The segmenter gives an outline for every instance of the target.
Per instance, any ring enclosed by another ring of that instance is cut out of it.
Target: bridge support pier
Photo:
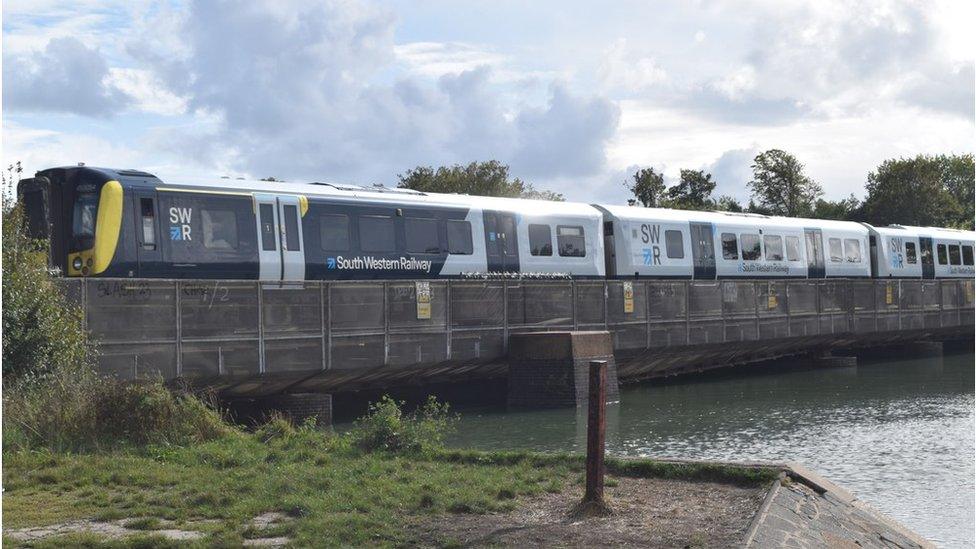
[[[509,339],[508,404],[511,408],[585,407],[588,396],[588,369],[590,360],[607,360],[607,402],[619,401],[619,389],[611,334],[605,331],[590,332],[540,332],[512,334]]]
[[[332,427],[332,395],[324,393],[283,393],[270,396],[242,399],[234,399],[228,402],[228,407],[236,420],[241,423],[258,424],[265,421],[274,414],[279,414],[291,420],[294,424],[299,425],[310,419],[314,419],[318,428]]]

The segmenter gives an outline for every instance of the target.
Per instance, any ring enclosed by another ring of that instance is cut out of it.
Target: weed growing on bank
[[[457,417],[450,414],[448,403],[439,403],[433,395],[419,408],[411,414],[403,413],[403,402],[398,403],[388,396],[384,396],[377,402],[371,403],[367,414],[356,421],[350,435],[355,446],[364,451],[419,452],[441,448],[445,436],[453,430],[456,424]]]

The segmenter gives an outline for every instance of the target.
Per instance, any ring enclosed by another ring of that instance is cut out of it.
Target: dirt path
[[[597,547],[728,547],[741,545],[746,531],[762,502],[765,492],[762,488],[745,488],[727,484],[639,478],[615,478],[617,485],[605,488],[614,513],[611,517],[581,519],[570,517],[570,511],[583,495],[579,488],[556,494],[548,494],[521,501],[518,510],[504,514],[474,515],[460,514],[419,518],[412,526],[417,533],[414,543],[427,546],[458,545],[472,547],[495,546],[542,547],[580,546]]]

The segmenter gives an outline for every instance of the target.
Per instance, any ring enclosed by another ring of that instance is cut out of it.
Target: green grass
[[[124,519],[133,529],[150,530],[111,544],[122,547],[168,545],[152,534],[161,519],[176,521],[175,527],[197,519],[218,519],[214,522],[186,527],[207,532],[197,546],[237,545],[247,538],[287,535],[298,545],[393,545],[409,543],[410,530],[402,526],[409,517],[433,514],[503,512],[515,509],[521,496],[561,492],[581,477],[583,463],[581,455],[443,450],[404,454],[362,451],[347,437],[306,429],[284,430],[270,437],[267,429],[253,434],[232,434],[213,441],[182,448],[161,446],[88,454],[53,453],[48,451],[12,451],[4,453],[4,528],[46,525],[77,518]],[[611,459],[607,463],[611,475],[646,476],[756,484],[773,479],[777,471],[723,466]],[[271,510],[287,514],[293,520],[261,530],[250,525],[251,518]],[[85,534],[46,540],[42,546],[92,545],[97,539]]]
[[[97,454],[56,454],[45,452],[9,452],[4,455],[4,527],[9,528],[44,525],[79,518],[130,519],[126,524],[146,530],[155,528],[161,518],[183,523],[202,518],[221,520],[201,546],[222,540],[258,537],[262,534],[248,524],[252,518],[267,511],[280,511],[294,518],[289,524],[270,527],[268,535],[291,535],[296,542],[332,545],[395,543],[403,541],[402,516],[451,512],[482,513],[515,509],[517,496],[542,493],[554,480],[565,482],[570,478],[571,463],[538,468],[529,459],[505,465],[460,463],[440,458],[436,453],[405,455],[360,452],[341,437],[303,431],[263,443],[255,435],[239,435],[186,448],[153,448]]]

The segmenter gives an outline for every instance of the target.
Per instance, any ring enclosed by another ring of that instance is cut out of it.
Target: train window
[[[844,239],[845,251],[845,257],[847,262],[856,263],[860,263],[862,260],[860,241],[856,239]]]
[[[783,244],[782,237],[777,235],[764,235],[765,253],[765,259],[768,261],[783,261]]]
[[[438,231],[438,224],[436,219],[406,217],[404,221],[406,248],[408,252],[413,253],[436,254],[440,253],[440,247]]]
[[[974,259],[973,246],[967,245],[962,245],[962,257],[964,265],[974,265]]]
[[[799,237],[793,236],[786,236],[785,241],[786,257],[788,261],[800,261],[800,244]]]
[[[344,214],[326,214],[319,217],[320,231],[320,246],[322,250],[335,251],[348,251],[349,247],[349,225],[348,216]]]
[[[515,222],[514,217],[508,215],[500,216],[501,222],[501,236],[504,243],[504,250],[505,254],[513,256],[517,255],[517,240]]]
[[[905,248],[906,262],[909,264],[917,264],[917,259],[916,244],[912,242],[905,242]]]
[[[299,234],[298,219],[298,210],[296,205],[286,205],[283,207],[285,230],[285,249],[288,251],[300,251],[301,249]]]
[[[843,253],[841,239],[837,238],[830,238],[828,241],[828,250],[831,262],[844,262]]]
[[[722,247],[723,259],[730,260],[738,260],[738,249],[737,238],[734,233],[722,233],[721,237],[722,241]]]
[[[142,238],[141,245],[142,249],[149,250],[156,250],[155,227],[155,211],[152,198],[140,198],[141,227]]]
[[[90,248],[91,240],[94,236],[97,208],[97,199],[94,191],[90,192],[79,193],[74,203],[73,209],[72,230],[73,243],[76,249]]]
[[[528,229],[531,256],[552,256],[552,250],[551,229],[549,225],[529,224]]]
[[[559,250],[559,255],[565,257],[585,257],[585,243],[584,230],[582,226],[563,226],[557,226],[557,242]]]
[[[267,251],[276,251],[274,213],[274,206],[270,204],[260,204],[260,218],[261,232],[262,250]]]
[[[472,231],[470,222],[461,220],[447,220],[447,232],[448,254],[469,255],[473,254],[472,235]]]
[[[948,249],[949,253],[949,260],[950,265],[961,265],[960,246],[958,245],[949,245]]]
[[[741,236],[742,260],[755,261],[760,259],[761,255],[761,249],[759,236],[756,234],[742,234]]]
[[[680,259],[684,257],[683,236],[681,232],[677,230],[665,230],[666,253],[669,258],[673,258]]]
[[[948,264],[947,248],[945,244],[937,244],[937,250],[938,262],[940,265],[944,265]]]
[[[235,250],[238,246],[237,222],[235,212],[230,210],[202,209],[201,214],[204,247],[213,250]]]
[[[360,216],[358,224],[361,251],[386,252],[391,252],[396,250],[393,218],[387,216]]]

